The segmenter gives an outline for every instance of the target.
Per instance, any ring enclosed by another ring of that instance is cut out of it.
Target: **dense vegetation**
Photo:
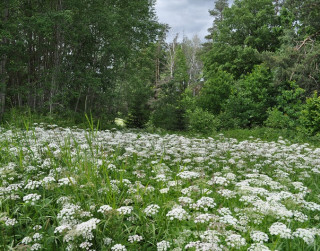
[[[128,127],[156,127],[171,130],[190,130],[198,132],[235,128],[252,128],[258,126],[294,130],[310,135],[316,135],[320,132],[319,123],[319,80],[320,26],[319,22],[320,4],[318,0],[237,0],[229,7],[227,0],[215,0],[215,8],[209,11],[214,20],[205,44],[198,38],[184,38],[179,42],[178,36],[168,44],[165,39],[167,26],[159,23],[156,18],[153,1],[143,0],[126,2],[117,0],[81,1],[31,1],[7,0],[1,2],[0,43],[0,116],[3,122],[9,120],[13,110],[27,109],[33,113],[70,118],[79,123],[87,112],[108,124],[118,117],[124,119]]]
[[[170,134],[164,135],[108,130],[95,130],[92,123],[90,130],[74,128],[60,128],[54,125],[34,124],[23,130],[15,128],[11,130],[0,128],[0,248],[4,250],[89,250],[134,251],[138,250],[177,251],[211,251],[238,250],[243,251],[294,250],[317,251],[320,245],[319,214],[320,208],[319,185],[320,163],[319,158],[320,148],[314,148],[307,144],[293,144],[285,140],[267,142],[256,139],[240,141],[220,135],[201,139]]]
[[[170,42],[166,41],[167,25],[158,22],[155,12],[155,0],[0,0],[0,250],[110,250],[114,251],[139,250],[175,251],[190,250],[246,250],[250,251],[285,250],[319,250],[320,242],[319,149],[320,125],[319,67],[320,55],[320,0],[236,0],[230,7],[227,0],[216,0],[214,8],[209,11],[214,21],[204,44],[199,37],[179,39],[178,35]],[[278,137],[294,139],[295,143]]]

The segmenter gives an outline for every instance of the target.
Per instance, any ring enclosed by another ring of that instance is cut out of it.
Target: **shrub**
[[[188,130],[193,131],[191,132],[206,133],[211,133],[215,131],[219,125],[219,120],[212,114],[200,108],[195,108],[195,110],[187,110],[186,115],[188,123]]]
[[[289,128],[293,126],[294,122],[290,120],[290,118],[282,112],[278,110],[279,109],[275,107],[271,109],[268,109],[268,112],[267,110],[268,117],[265,123],[266,126],[272,128],[276,128],[280,129]]]
[[[225,116],[232,118],[235,122],[236,120],[239,122],[239,126],[244,127],[253,127],[258,125],[262,125],[267,118],[267,112],[266,112],[269,107],[273,106],[275,102],[274,93],[275,88],[272,82],[272,75],[269,69],[263,65],[259,65],[254,68],[253,72],[245,76],[236,82],[232,89],[232,93],[224,105],[223,105]]]
[[[317,92],[315,92],[313,97],[307,98],[305,106],[301,113],[300,119],[302,127],[301,129],[308,133],[310,135],[320,135],[320,96],[318,96]]]

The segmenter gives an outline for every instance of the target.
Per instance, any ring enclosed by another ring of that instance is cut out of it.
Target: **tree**
[[[224,70],[234,75],[236,79],[240,78],[242,74],[246,74],[250,72],[254,66],[262,62],[259,56],[260,53],[266,51],[275,51],[280,45],[279,37],[282,33],[279,21],[279,18],[276,13],[272,0],[263,0],[259,1],[251,0],[236,0],[230,8],[224,8],[223,12],[223,19],[216,23],[216,28],[212,35],[212,48],[204,56],[204,68],[205,72],[220,67]]]
[[[206,76],[207,81],[205,83],[203,87],[200,91],[197,101],[198,104],[201,108],[210,112],[213,114],[218,115],[221,111],[223,105],[229,97],[231,93],[231,88],[233,84],[233,76],[225,71],[219,70],[215,72],[210,72],[211,76],[210,75]]]
[[[252,73],[242,77],[232,88],[231,94],[229,98],[225,103],[223,107],[224,111],[228,116],[225,116],[233,119],[238,121],[238,126],[243,127],[250,127],[260,125],[266,120],[267,116],[267,111],[269,107],[273,107],[275,104],[275,97],[276,92],[274,86],[272,82],[272,74],[268,68],[263,65],[255,66],[255,67]]]
[[[0,5],[2,11],[1,14],[0,32],[1,36],[0,59],[0,120],[1,120],[5,110],[6,89],[7,75],[6,68],[7,58],[7,54],[6,54],[8,43],[7,32],[4,28],[4,26],[8,25],[9,9],[9,5],[8,7],[9,1],[7,0],[3,1]]]

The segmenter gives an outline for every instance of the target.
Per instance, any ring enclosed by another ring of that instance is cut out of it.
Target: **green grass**
[[[124,245],[127,250],[167,250],[159,247],[163,241],[170,244],[169,250],[186,250],[187,246],[222,245],[228,250],[247,250],[254,242],[249,233],[254,230],[266,233],[269,239],[263,244],[271,250],[319,250],[319,221],[320,202],[318,150],[313,147],[299,144],[293,145],[283,141],[276,142],[281,131],[270,131],[265,128],[250,130],[233,130],[222,132],[226,137],[215,135],[211,139],[199,134],[199,138],[187,133],[179,135],[162,131],[162,135],[148,134],[141,130],[127,131],[100,131],[92,118],[87,117],[88,130],[44,126],[35,128],[29,119],[23,123],[25,128],[2,128],[0,132],[0,230],[0,247],[5,250],[37,250],[37,243],[45,250],[80,250],[87,245],[96,250],[117,250],[115,244]],[[313,241],[308,243],[293,235],[292,239],[285,239],[271,233],[270,226],[277,222],[282,222],[293,232],[298,233],[300,227],[307,230]],[[149,214],[144,210],[151,205],[159,205],[156,214]],[[32,193],[42,197],[32,202],[25,199]],[[137,234],[143,239],[134,243],[128,240]],[[99,209],[106,204],[111,209],[103,212]],[[203,218],[202,222],[197,221],[199,214]],[[258,137],[266,141],[258,140],[249,136]],[[238,138],[237,142],[227,137]],[[279,201],[276,196],[284,196]],[[214,201],[207,204],[203,200]],[[111,243],[105,238],[112,238]],[[242,243],[237,243],[237,237]],[[122,210],[128,211],[123,215]]]

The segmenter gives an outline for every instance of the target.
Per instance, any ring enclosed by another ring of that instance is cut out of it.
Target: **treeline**
[[[133,88],[137,88],[142,82],[145,86],[154,82],[155,74],[155,63],[157,56],[156,41],[161,39],[166,28],[157,21],[154,8],[154,1],[146,0],[125,1],[121,0],[43,0],[39,1],[25,0],[1,0],[0,5],[1,16],[0,23],[0,61],[0,115],[11,108],[22,107],[29,107],[32,111],[40,113],[86,113],[114,115],[120,110],[128,107],[127,97]]]
[[[145,0],[128,1],[116,0],[55,0],[39,1],[5,0],[0,3],[1,12],[0,34],[1,38],[0,91],[0,115],[13,108],[26,107],[35,112],[45,114],[49,113],[81,117],[85,112],[112,121],[117,117],[124,118],[129,127],[159,127],[171,130],[189,130],[205,132],[227,128],[265,126],[280,128],[300,129],[310,134],[320,133],[320,100],[318,96],[320,72],[319,68],[320,54],[320,2],[316,0],[235,0],[232,6],[228,6],[228,0],[217,0],[211,14],[214,21],[206,42],[202,44],[197,36],[191,39],[184,37],[180,43],[178,37],[168,44],[165,39],[167,26],[159,23],[154,10],[155,1]]]
[[[176,92],[170,91],[166,88],[162,89],[162,93],[168,92],[167,96],[162,97],[163,103],[160,110],[163,114],[159,114],[159,108],[153,113],[158,115],[152,120],[155,125],[173,129],[177,124],[194,131],[207,132],[217,129],[240,128],[250,128],[258,126],[265,126],[275,128],[287,128],[314,135],[320,133],[320,98],[317,93],[320,89],[320,71],[319,67],[320,59],[320,2],[315,0],[300,1],[296,0],[235,0],[232,6],[228,6],[228,0],[216,0],[214,9],[209,12],[214,18],[213,25],[207,38],[208,42],[204,44],[198,56],[204,64],[202,74],[205,83],[198,82],[194,85],[189,85],[181,91]],[[185,81],[172,77],[172,81],[182,84],[189,81],[187,77]],[[179,73],[183,68],[177,60],[176,65]],[[177,46],[184,47],[184,42]],[[176,98],[171,97],[176,94]]]

